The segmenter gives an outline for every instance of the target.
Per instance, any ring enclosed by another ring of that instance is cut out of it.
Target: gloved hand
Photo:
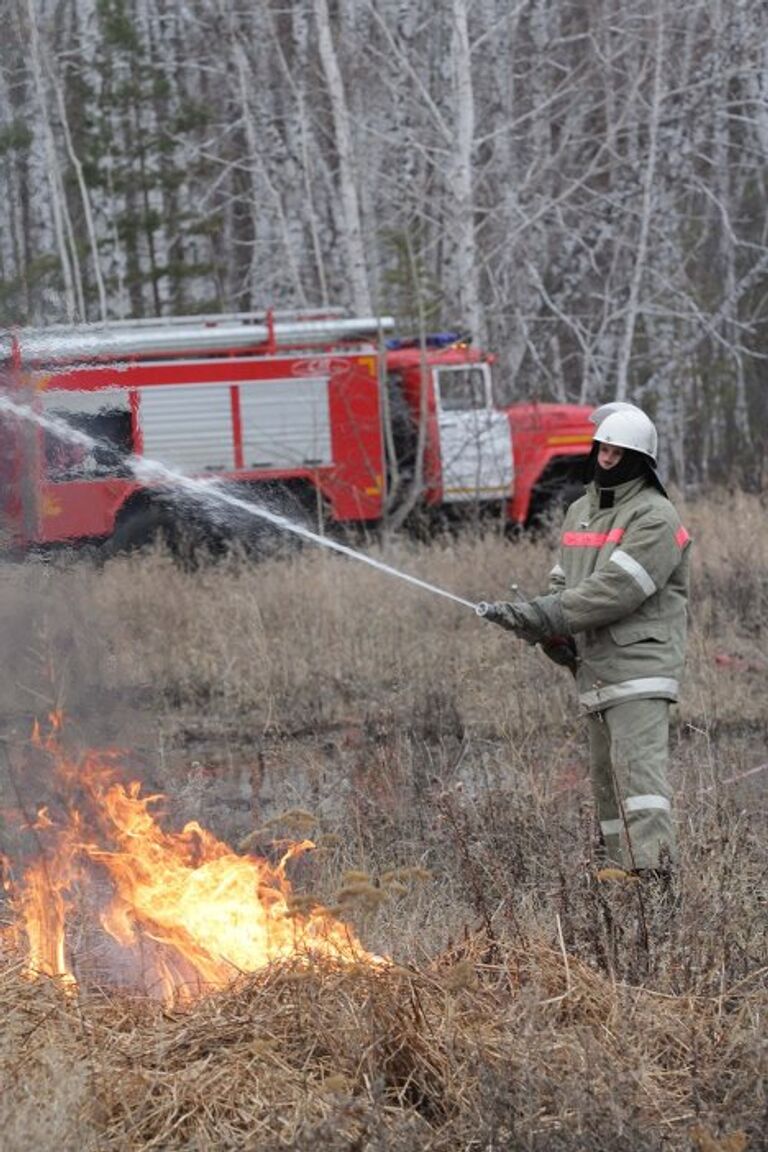
[[[544,639],[541,643],[542,652],[557,665],[568,668],[575,677],[578,666],[578,657],[575,642],[571,636],[555,636]]]
[[[513,632],[529,643],[534,644],[554,636],[568,635],[568,630],[560,603],[559,593],[540,597],[531,601],[509,602],[497,602],[489,605],[484,617]]]
[[[482,614],[483,618],[515,633],[519,633],[521,618],[515,610],[520,606],[516,603],[500,601],[481,605],[484,609]]]

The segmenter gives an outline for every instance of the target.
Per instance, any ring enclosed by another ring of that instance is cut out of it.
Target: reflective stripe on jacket
[[[597,711],[624,700],[636,698],[677,698],[685,651],[690,538],[671,502],[641,477],[614,488],[614,506],[600,509],[600,491],[591,483],[584,496],[570,506],[565,519],[557,562],[550,575],[551,591],[561,592],[561,604],[566,621],[575,638],[580,662],[576,679],[581,701],[588,711]]]

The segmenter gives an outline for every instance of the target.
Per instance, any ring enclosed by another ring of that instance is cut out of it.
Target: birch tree
[[[619,349],[616,377],[615,399],[622,401],[626,400],[628,389],[628,374],[636,327],[642,282],[645,274],[656,185],[656,166],[659,126],[662,111],[664,63],[666,50],[666,43],[664,27],[664,0],[659,0],[655,14],[656,29],[653,47],[653,76],[647,133],[647,144],[642,183],[639,230],[633,267],[630,279],[624,331]]]
[[[42,137],[46,171],[50,196],[49,200],[56,246],[62,277],[62,294],[64,306],[64,318],[70,321],[84,317],[84,305],[76,255],[73,251],[71,223],[63,191],[59,161],[47,98],[47,87],[44,77],[43,49],[38,26],[38,17],[33,0],[26,0],[24,28],[28,36],[30,69],[33,88],[36,98],[39,131]]]
[[[12,0],[0,56],[0,323],[245,308],[335,306],[400,313],[412,331],[462,322],[498,354],[498,398],[597,402],[620,395],[645,405],[678,448],[670,464],[678,481],[729,475],[737,459],[753,478],[765,471],[768,244],[768,9],[739,0],[652,1],[452,0],[442,7],[419,0],[268,0],[252,6],[233,0],[188,0],[182,10],[167,0]]]
[[[476,250],[473,152],[475,141],[475,111],[467,5],[466,0],[451,0],[451,27],[450,50],[454,128],[452,145],[449,149],[448,183],[452,201],[449,216],[452,237],[456,290],[460,316],[476,339],[484,344],[486,335],[480,300],[478,259]]]
[[[352,131],[344,84],[332,36],[327,0],[313,0],[318,47],[323,74],[331,105],[338,170],[339,211],[337,217],[341,241],[347,257],[351,303],[357,312],[367,315],[372,311],[368,282],[366,254],[361,222]]]

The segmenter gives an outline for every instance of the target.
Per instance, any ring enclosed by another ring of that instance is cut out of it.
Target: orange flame
[[[276,866],[261,858],[239,855],[194,821],[177,833],[162,830],[149,809],[163,797],[142,794],[138,781],[126,785],[117,779],[114,753],[89,753],[81,764],[68,759],[60,747],[61,715],[56,713],[44,741],[36,728],[33,741],[54,761],[57,781],[65,783],[68,798],[66,822],[58,824],[47,808],[41,808],[34,825],[42,853],[25,872],[14,904],[25,926],[29,950],[28,972],[58,977],[71,988],[76,980],[68,954],[67,927],[75,912],[76,896],[88,889],[92,900],[109,882],[97,919],[110,938],[139,961],[143,987],[167,1002],[185,1002],[204,991],[225,986],[240,973],[250,973],[288,956],[323,957],[338,963],[382,962],[365,951],[351,930],[322,907],[297,911],[285,869],[289,860],[314,846],[309,840],[291,846]],[[77,807],[70,797],[79,794],[82,798]]]

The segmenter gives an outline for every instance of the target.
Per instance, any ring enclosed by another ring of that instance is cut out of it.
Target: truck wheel
[[[189,509],[171,507],[160,504],[151,504],[133,511],[117,528],[111,539],[111,554],[147,549],[158,546],[165,547],[183,568],[195,571],[201,564],[220,556],[226,551],[230,538],[227,532]]]
[[[540,530],[548,532],[559,525],[568,507],[584,493],[584,486],[580,484],[575,484],[562,487],[547,495],[546,499],[538,501],[532,510],[526,523],[526,529],[536,532]]]
[[[149,504],[135,509],[123,517],[107,543],[107,551],[110,556],[147,549],[160,545],[175,553],[178,543],[178,528],[170,509],[158,504]]]
[[[222,554],[225,549],[226,541],[216,530],[191,516],[185,516],[181,511],[157,504],[135,509],[120,523],[108,543],[108,555],[113,556],[118,554],[146,550],[159,546],[167,549],[179,565],[190,571],[198,569],[201,564]]]
[[[578,480],[571,480],[566,483],[556,492],[551,503],[555,505],[558,510],[565,510],[576,500],[584,494],[585,486],[583,482]]]
[[[306,541],[299,532],[293,532],[255,514],[251,515],[244,510],[232,516],[228,536],[230,542],[239,544],[248,555],[254,558],[264,558],[288,555],[300,549]],[[316,531],[318,527],[314,524],[308,505],[313,493],[309,490],[292,488],[287,485],[242,485],[235,493],[246,501],[284,519],[299,529]]]

